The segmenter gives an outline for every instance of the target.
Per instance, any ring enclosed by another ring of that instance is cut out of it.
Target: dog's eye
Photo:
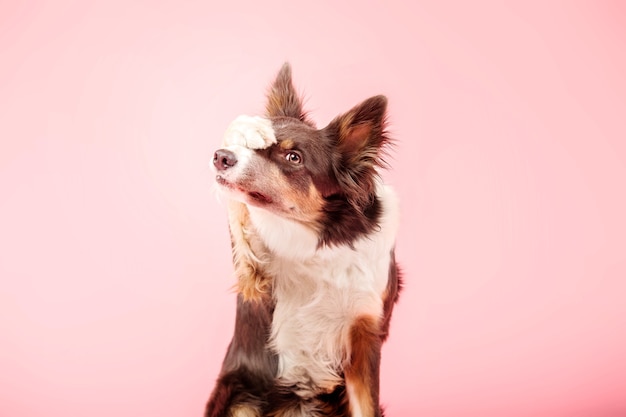
[[[285,156],[286,160],[294,164],[298,164],[302,163],[302,158],[300,154],[298,152],[294,151],[289,151]]]

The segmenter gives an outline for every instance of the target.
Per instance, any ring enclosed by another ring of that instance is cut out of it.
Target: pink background
[[[626,414],[626,7],[620,1],[517,4],[461,2],[411,5],[407,2],[282,2],[78,1],[0,3],[0,416],[113,416],[200,416],[232,331],[234,309],[233,280],[224,207],[214,200],[209,162],[227,124],[239,113],[260,113],[265,89],[284,60],[289,60],[314,118],[321,125],[368,96],[381,93],[390,97],[391,130],[398,143],[387,181],[396,186],[402,201],[403,220],[397,248],[407,282],[384,353],[381,394],[391,416],[570,416],[614,417]]]

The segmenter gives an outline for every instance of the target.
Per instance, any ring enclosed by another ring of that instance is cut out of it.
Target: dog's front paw
[[[236,145],[246,147],[250,149],[264,149],[276,143],[276,139],[271,120],[258,116],[253,116],[241,115],[236,118],[229,126],[226,131],[224,137],[224,146]]]

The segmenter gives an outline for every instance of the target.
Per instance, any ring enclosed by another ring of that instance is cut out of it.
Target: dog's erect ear
[[[327,136],[334,140],[338,154],[338,160],[333,165],[335,175],[340,185],[350,200],[358,204],[365,204],[370,201],[375,186],[376,166],[384,167],[383,152],[383,146],[389,142],[385,132],[387,99],[381,95],[369,98],[346,113],[335,118],[324,130]]]
[[[292,83],[291,70],[289,63],[285,63],[282,67],[269,90],[268,99],[266,106],[266,115],[269,117],[288,117],[295,118],[312,125],[312,123],[307,119],[306,114],[303,109],[302,100],[297,93]]]

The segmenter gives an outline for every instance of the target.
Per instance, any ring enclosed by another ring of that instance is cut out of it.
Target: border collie
[[[206,407],[205,417],[305,417],[330,416],[375,417],[383,414],[379,401],[379,370],[382,344],[387,338],[392,311],[401,287],[400,277],[394,256],[394,245],[398,224],[398,204],[394,192],[380,181],[378,170],[385,166],[383,156],[390,141],[385,131],[387,99],[383,96],[371,97],[333,120],[324,128],[318,130],[303,109],[302,102],[292,83],[290,65],[284,64],[268,93],[265,117],[238,116],[228,128],[221,148],[215,152],[213,161],[218,192],[228,198],[228,216],[238,294],[234,335],[227,351],[218,380]]]

